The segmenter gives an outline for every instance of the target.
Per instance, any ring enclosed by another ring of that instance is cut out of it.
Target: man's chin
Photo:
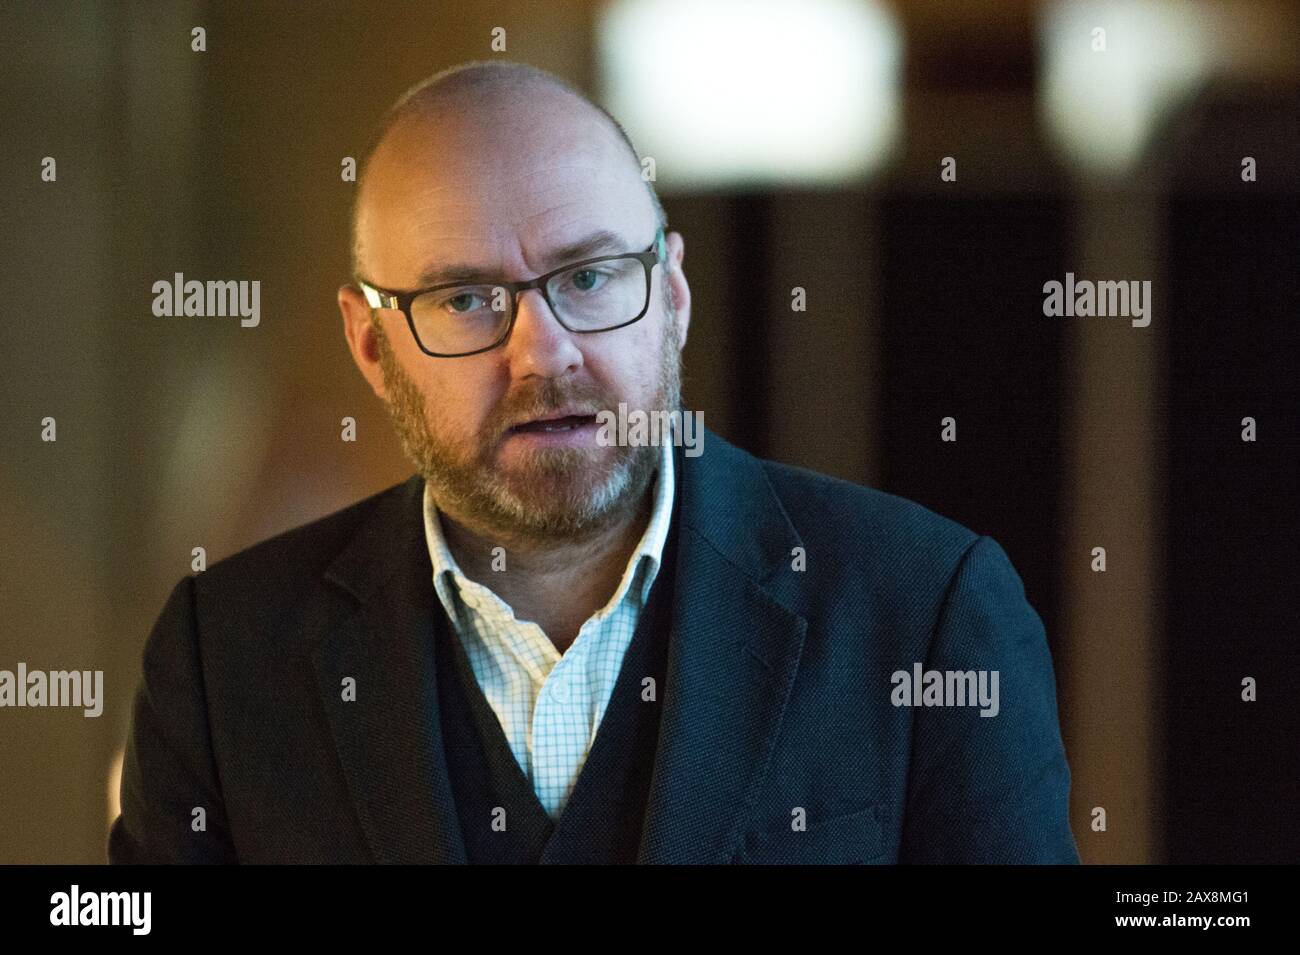
[[[502,457],[486,483],[493,487],[495,499],[520,530],[553,534],[571,534],[600,527],[616,516],[628,502],[628,495],[638,490],[629,486],[636,475],[636,460],[624,447],[530,449],[525,455]]]
[[[507,492],[518,501],[527,503],[531,509],[542,511],[553,508],[565,512],[593,499],[609,497],[612,485],[623,486],[630,462],[601,453],[606,449],[582,449],[570,448],[531,451],[525,456],[504,461],[491,473],[491,483]]]
[[[493,466],[501,474],[520,475],[526,477],[530,474],[572,476],[587,471],[611,468],[616,456],[609,453],[619,449],[594,446],[564,446],[548,447],[530,446],[508,440],[497,449]]]

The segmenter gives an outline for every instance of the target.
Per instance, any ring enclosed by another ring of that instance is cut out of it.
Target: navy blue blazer
[[[1006,555],[997,543],[900,497],[749,455],[706,430],[702,456],[686,457],[678,447],[678,562],[663,707],[638,859],[649,863],[1078,863],[1068,816],[1069,774],[1058,724],[1054,676],[1043,627]],[[110,862],[462,862],[465,858],[441,745],[431,635],[441,608],[433,589],[421,513],[423,481],[418,475],[349,507],[251,547],[177,583],[146,643],[121,784],[122,814],[110,829]],[[918,705],[940,697],[910,692],[928,672],[998,674],[998,706]],[[341,688],[346,677],[355,678],[356,701],[343,702]]]

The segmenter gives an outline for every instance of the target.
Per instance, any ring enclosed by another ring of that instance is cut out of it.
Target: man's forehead
[[[516,203],[476,203],[460,199],[443,204],[427,203],[396,209],[391,216],[379,217],[369,223],[371,265],[392,277],[374,279],[425,286],[465,280],[481,272],[496,280],[518,278],[540,273],[581,258],[643,250],[650,243],[655,222],[652,210],[639,208],[636,195],[617,202],[610,190],[593,190],[590,186],[571,198],[550,190],[537,197],[543,201],[523,201]]]
[[[530,243],[525,242],[524,256],[537,272],[544,272],[582,259],[645,250],[644,237],[633,237],[630,230],[615,224],[576,229],[567,227]],[[476,244],[472,242],[459,247],[454,243],[447,243],[432,252],[418,269],[417,284],[422,287],[451,283],[468,283],[505,279],[501,258],[490,252],[494,244],[487,242]],[[505,239],[507,245],[520,244],[518,238],[512,236]]]
[[[363,229],[372,258],[369,264],[406,286],[416,282],[423,286],[463,280],[471,269],[492,270],[496,279],[508,278],[505,272],[540,272],[578,258],[645,249],[652,236],[642,235],[653,222],[654,213],[639,177],[608,159],[568,150],[559,158],[499,163],[488,161],[463,172],[442,167],[407,167],[407,186],[376,194],[364,214]]]

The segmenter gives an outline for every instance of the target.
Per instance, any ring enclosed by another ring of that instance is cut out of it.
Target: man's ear
[[[679,232],[669,232],[665,238],[668,252],[664,262],[663,279],[666,284],[673,310],[672,318],[677,324],[678,337],[681,347],[685,346],[689,327],[691,298],[689,287],[682,266],[684,255],[684,239]]]
[[[361,291],[350,284],[345,284],[338,289],[337,298],[344,325],[344,330],[352,357],[374,393],[382,399],[386,399],[380,358],[380,343],[376,326],[382,319],[369,305]]]

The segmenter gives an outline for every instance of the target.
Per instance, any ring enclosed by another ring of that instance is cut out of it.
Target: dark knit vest
[[[446,760],[468,863],[507,864],[534,863],[603,864],[635,862],[656,748],[665,681],[676,559],[677,520],[674,516],[658,572],[625,657],[595,739],[564,810],[555,822],[549,817],[509,747],[502,727],[479,685],[463,647],[443,612],[436,636],[438,699]],[[494,809],[504,809],[505,831],[493,829]],[[646,676],[654,679],[654,701],[643,700]]]

